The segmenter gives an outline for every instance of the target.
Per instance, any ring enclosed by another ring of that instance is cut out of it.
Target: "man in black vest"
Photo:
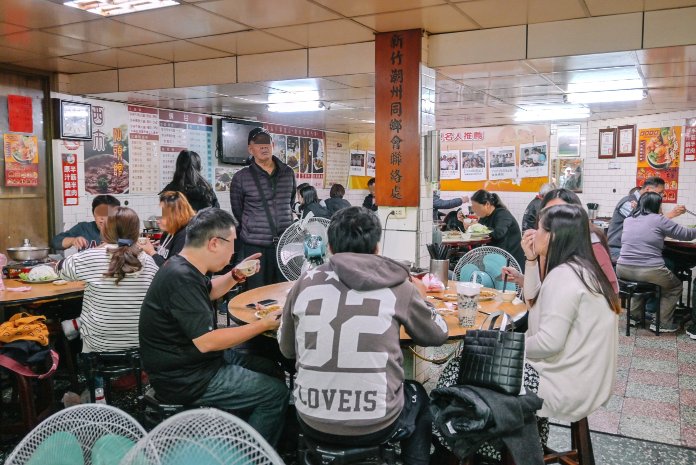
[[[276,247],[280,236],[293,221],[292,207],[296,188],[295,176],[293,170],[274,155],[271,135],[265,128],[258,127],[251,130],[248,137],[248,150],[251,156],[249,165],[235,174],[230,185],[230,197],[232,213],[240,223],[239,235],[242,252],[239,256],[247,256],[257,253],[262,253],[261,262],[261,271],[247,280],[249,290],[255,288],[285,280],[277,265],[276,256]]]

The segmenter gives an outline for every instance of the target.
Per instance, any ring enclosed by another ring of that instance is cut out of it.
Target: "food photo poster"
[[[681,126],[638,129],[638,151],[636,185],[641,185],[649,177],[658,176],[665,180],[664,203],[677,203],[677,198],[680,158]]]

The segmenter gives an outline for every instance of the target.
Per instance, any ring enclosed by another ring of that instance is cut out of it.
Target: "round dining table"
[[[510,303],[501,301],[496,298],[479,302],[479,310],[474,327],[460,327],[456,311],[450,310],[448,303],[456,303],[456,281],[449,281],[447,290],[428,293],[427,298],[440,312],[448,326],[449,340],[462,339],[469,329],[477,329],[484,322],[488,315],[494,312],[501,311],[512,317],[527,311],[527,306],[522,302]],[[273,299],[282,307],[285,303],[287,295],[295,282],[284,282],[256,288],[242,293],[229,300],[228,309],[231,319],[238,324],[246,324],[257,320],[256,309],[247,306],[263,300]],[[411,344],[411,339],[402,326],[400,338],[402,343],[406,345]]]

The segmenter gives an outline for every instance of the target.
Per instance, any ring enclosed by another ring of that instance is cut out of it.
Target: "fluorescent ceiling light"
[[[540,105],[538,106],[532,106],[520,109],[515,113],[515,121],[519,122],[542,121],[558,121],[587,118],[590,116],[590,109],[586,107],[574,105]]]
[[[180,4],[174,0],[76,0],[74,1],[64,1],[64,5],[80,9],[104,16],[113,16],[141,11],[171,6]]]
[[[267,111],[274,112],[300,112],[321,111],[326,110],[326,107],[320,105],[320,103],[315,101],[311,101],[309,102],[297,102],[275,103],[268,104]]]
[[[588,103],[616,102],[641,100],[647,97],[647,92],[640,88],[638,89],[612,90],[608,90],[593,92],[572,93],[565,95],[565,100],[569,103],[577,104]]]

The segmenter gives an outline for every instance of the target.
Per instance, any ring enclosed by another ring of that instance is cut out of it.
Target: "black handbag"
[[[476,386],[491,389],[502,393],[514,395],[520,394],[523,381],[525,346],[525,333],[520,333],[495,330],[469,330],[464,336],[460,361],[458,384]]]

